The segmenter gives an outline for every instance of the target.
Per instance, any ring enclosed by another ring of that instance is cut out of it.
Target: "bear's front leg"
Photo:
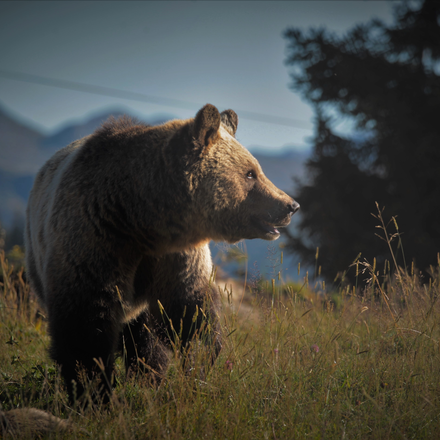
[[[191,374],[192,369],[196,368],[196,378],[204,380],[207,371],[214,363],[222,347],[219,321],[216,303],[216,290],[207,285],[199,290],[193,291],[189,294],[185,289],[177,289],[173,291],[174,299],[171,304],[163,304],[163,309],[156,310],[156,319],[162,321],[158,332],[165,341],[172,342],[174,346],[180,348],[183,358],[183,365],[187,374]]]
[[[124,330],[122,336],[122,349],[127,375],[131,374],[144,373],[149,379],[154,386],[159,386],[163,379],[169,362],[169,351],[160,338],[156,335],[155,331],[157,325],[148,310],[124,326]]]
[[[208,356],[208,363],[212,365],[220,352],[221,346],[221,339],[218,313],[219,293],[212,285],[211,275],[212,269],[212,262],[208,244],[179,253],[170,254],[160,259],[157,264],[154,288],[150,300],[150,313],[158,324],[157,333],[164,341],[179,346],[184,356],[188,355],[189,348],[198,349],[202,344],[204,353]],[[193,351],[187,363],[186,369],[191,370],[195,352]]]

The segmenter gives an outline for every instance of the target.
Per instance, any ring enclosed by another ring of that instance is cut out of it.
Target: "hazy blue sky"
[[[142,117],[155,113],[169,113],[181,118],[192,117],[198,107],[210,102],[222,110],[228,108],[236,110],[250,111],[303,121],[306,129],[251,121],[241,117],[237,137],[245,146],[256,145],[274,149],[289,145],[304,146],[312,131],[312,112],[309,106],[288,88],[289,81],[288,68],[284,65],[286,42],[281,33],[288,27],[305,28],[322,25],[335,32],[344,32],[355,24],[376,17],[391,22],[393,4],[389,1],[359,1],[277,1],[264,2],[242,1],[110,2],[0,1],[0,69],[102,86],[195,103],[194,110],[114,98],[17,81],[0,77],[0,104],[39,127],[49,132],[73,120],[79,120],[109,107],[122,107]]]

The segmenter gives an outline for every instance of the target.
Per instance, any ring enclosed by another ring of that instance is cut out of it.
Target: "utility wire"
[[[28,83],[38,84],[53,87],[78,91],[93,94],[107,96],[117,98],[150,103],[172,107],[196,111],[202,107],[202,105],[182,100],[161,97],[123,90],[108,87],[46,77],[24,73],[0,70],[0,77]],[[250,111],[236,110],[240,117],[246,119],[261,122],[280,125],[302,129],[312,130],[311,124],[305,121],[294,119],[264,114]]]

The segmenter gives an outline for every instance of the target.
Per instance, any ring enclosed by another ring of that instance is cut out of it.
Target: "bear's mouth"
[[[272,224],[266,221],[259,218],[254,217],[253,220],[253,224],[269,239],[273,240],[279,237],[280,235],[278,228],[282,228],[288,225],[282,225]]]
[[[279,235],[280,233],[277,228],[281,226],[274,227],[276,226],[273,226],[268,223],[261,221],[260,224],[262,228],[263,229],[267,232],[272,235]]]

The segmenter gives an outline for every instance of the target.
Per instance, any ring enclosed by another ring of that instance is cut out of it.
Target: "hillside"
[[[43,140],[44,136],[35,130],[15,120],[13,116],[9,115],[7,111],[0,106],[0,220],[6,224],[10,224],[16,212],[20,213],[24,212],[28,192],[33,180],[33,176],[38,169],[41,163],[39,144]]]

